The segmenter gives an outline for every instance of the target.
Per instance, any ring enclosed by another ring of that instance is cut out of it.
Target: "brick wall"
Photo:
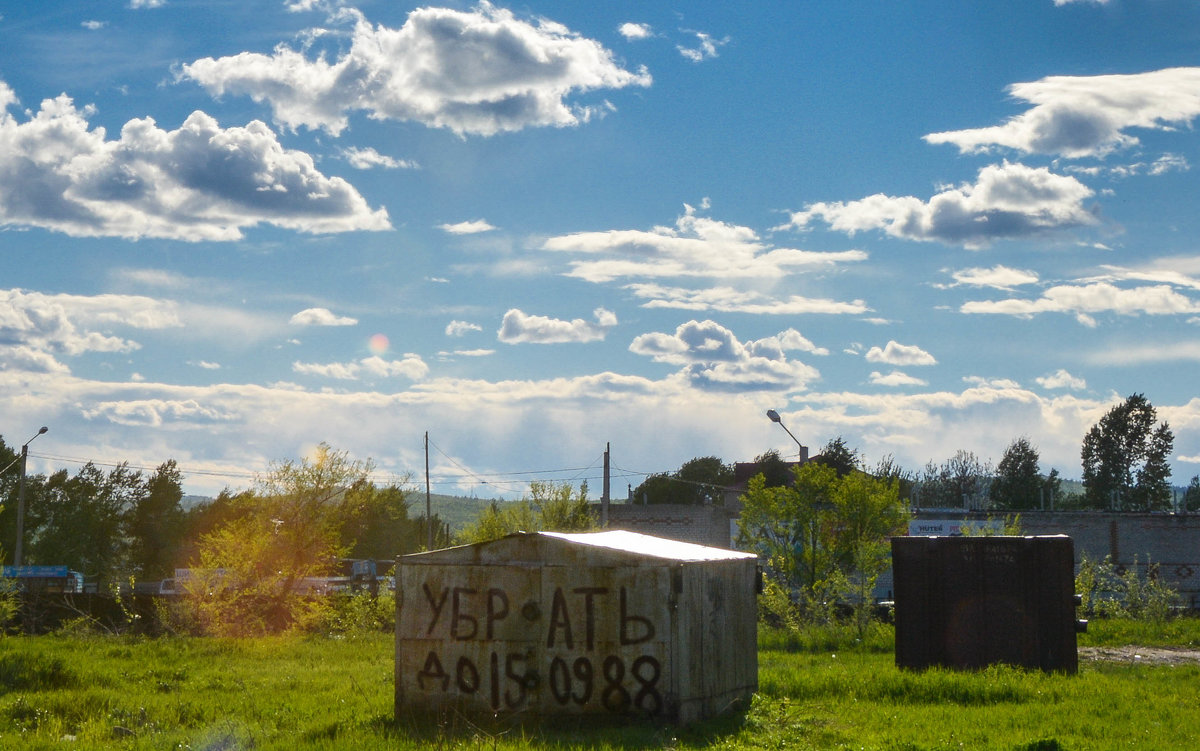
[[[608,528],[621,529],[700,544],[725,548],[731,547],[732,540],[731,531],[737,513],[722,506],[708,505],[651,504],[646,505],[610,504],[608,514],[609,521]]]
[[[1077,564],[1082,554],[1097,560],[1109,556],[1121,571],[1136,565],[1143,574],[1148,563],[1157,564],[1160,577],[1180,592],[1184,604],[1200,609],[1200,515],[1028,511],[1021,514],[1021,526],[1025,535],[1066,534],[1073,539]],[[622,503],[609,505],[609,527],[719,547],[732,547],[737,509],[720,506],[664,505],[631,505]],[[989,518],[987,514],[956,512],[952,510],[921,510],[914,516],[918,519],[958,519],[980,524]],[[890,595],[891,578],[889,570],[878,582],[876,593],[882,600]]]
[[[1136,566],[1144,574],[1148,563],[1156,564],[1161,578],[1180,592],[1184,604],[1200,608],[1200,514],[1154,514],[1079,512],[1051,512],[1031,511],[1021,513],[1021,531],[1031,535],[1067,534],[1073,539],[1077,564],[1083,554],[1096,561],[1108,556],[1121,570]],[[921,511],[915,516],[919,519],[961,518],[977,522],[987,519],[985,514],[955,514],[945,511]]]

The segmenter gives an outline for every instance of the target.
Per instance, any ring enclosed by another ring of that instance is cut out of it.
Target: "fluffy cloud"
[[[977,249],[999,239],[1027,237],[1095,223],[1096,219],[1083,205],[1084,200],[1093,195],[1093,191],[1072,177],[1055,174],[1046,169],[1005,162],[983,168],[974,184],[966,184],[944,190],[925,202],[914,196],[895,197],[879,194],[851,202],[815,203],[792,215],[788,226],[803,229],[818,220],[826,222],[835,230],[853,234],[860,231],[881,230],[894,237],[919,241],[935,241]]]
[[[496,228],[485,220],[481,219],[473,220],[450,224],[444,224],[438,225],[438,228],[450,234],[457,235],[479,234],[495,230]]]
[[[1032,284],[1036,283],[1039,279],[1038,275],[1031,271],[1014,269],[1000,265],[989,268],[969,268],[953,272],[952,276],[957,284],[962,285],[985,287],[991,287],[1004,290],[1010,290],[1017,286]]]
[[[618,27],[618,31],[622,36],[631,41],[649,38],[652,34],[652,29],[650,25],[642,23],[627,22]]]
[[[1102,155],[1138,144],[1138,139],[1124,131],[1131,128],[1166,130],[1189,125],[1200,112],[1200,68],[1173,68],[1139,74],[1080,77],[1054,76],[1009,86],[1009,94],[1035,106],[1000,126],[928,134],[924,140],[934,144],[950,143],[965,153],[981,152],[997,146],[1029,153],[1054,154],[1072,158]]]
[[[574,233],[550,238],[541,246],[548,251],[604,256],[599,260],[572,261],[570,275],[598,284],[619,278],[692,277],[730,279],[773,279],[794,269],[829,267],[844,263],[864,261],[868,255],[863,251],[819,252],[771,247],[750,228],[726,223],[697,215],[693,207],[685,205],[685,213],[678,218],[674,227],[658,226],[649,231],[619,230]]]
[[[787,359],[786,352],[790,350],[808,351],[817,354],[827,354],[826,350],[818,348],[794,330],[790,329],[775,336],[743,343],[730,330],[711,320],[699,321],[693,320],[679,326],[673,334],[649,333],[635,337],[629,348],[631,352],[649,357],[658,362],[682,366],[681,374],[693,385],[707,389],[734,389],[738,390],[771,389],[799,390],[820,376],[817,370],[801,362]]]
[[[877,347],[871,347],[865,355],[866,361],[899,366],[923,366],[934,365],[938,362],[932,355],[917,346],[900,344],[891,339],[884,348]]]
[[[427,7],[414,10],[400,29],[372,25],[355,10],[343,10],[342,15],[354,20],[351,44],[345,54],[331,64],[323,56],[310,60],[304,53],[280,44],[271,55],[245,52],[230,57],[201,59],[182,67],[179,77],[194,80],[215,96],[241,94],[269,104],[276,120],[289,128],[320,128],[336,136],[348,126],[348,112],[364,111],[373,119],[414,121],[464,134],[488,135],[537,126],[573,126],[594,116],[596,109],[568,104],[566,98],[575,92],[650,85],[652,79],[644,70],[634,73],[619,67],[608,50],[552,21],[540,19],[533,23],[518,19],[509,11],[484,2],[469,12]]]
[[[508,344],[531,343],[541,344],[558,343],[577,343],[603,340],[608,330],[617,324],[617,318],[613,313],[603,308],[597,308],[594,312],[594,322],[577,319],[569,321],[541,316],[527,314],[518,309],[511,309],[504,315],[498,334],[498,340]]]
[[[415,169],[419,166],[414,162],[406,160],[401,160],[379,153],[376,149],[368,147],[348,147],[338,151],[349,164],[357,169],[370,169],[376,167],[380,167],[388,169]]]
[[[894,370],[890,373],[886,375],[874,370],[870,375],[870,382],[874,385],[893,387],[906,386],[923,386],[927,385],[927,381],[906,374],[898,370]]]
[[[1184,288],[1200,291],[1200,256],[1174,256],[1149,261],[1140,267],[1132,268],[1110,265],[1100,266],[1102,272],[1088,281],[1112,281],[1127,280],[1162,283]]]
[[[306,309],[293,315],[289,322],[294,325],[309,326],[352,326],[358,323],[357,319],[336,315],[327,309],[318,307]]]
[[[195,399],[160,399],[99,402],[82,410],[82,416],[88,420],[99,420],[129,427],[159,427],[169,423],[185,423],[197,425],[227,423],[237,420],[236,414],[206,405]]]
[[[477,475],[511,478],[513,470],[530,469],[529,455],[544,457],[544,466],[581,466],[598,453],[597,436],[619,436],[613,447],[624,457],[644,457],[643,470],[669,470],[690,457],[705,455],[748,460],[783,433],[763,418],[764,392],[724,390],[714,399],[713,388],[686,368],[657,380],[608,372],[570,378],[477,380],[435,379],[384,392],[326,388],[307,390],[295,385],[125,383],[79,379],[63,373],[28,374],[0,369],[0,412],[10,424],[52,425],[55,454],[118,461],[152,468],[169,456],[178,460],[189,492],[216,493],[226,487],[245,486],[272,461],[291,456],[317,436],[358,456],[374,458],[382,473],[398,476],[422,465],[420,426],[437,426],[433,439],[456,454]],[[995,458],[1014,435],[1036,436],[1045,470],[1055,466],[1067,476],[1078,476],[1080,438],[1120,397],[1112,393],[1091,400],[1066,392],[1048,397],[1007,382],[979,380],[958,391],[808,391],[787,397],[786,424],[816,444],[838,434],[873,459],[892,453],[899,464],[916,470],[931,459],[941,461],[960,449]],[[1194,445],[1200,425],[1200,399],[1171,404],[1155,401],[1161,417],[1171,422],[1179,445]],[[527,479],[503,487],[512,497],[527,491]],[[771,402],[778,404],[784,387],[769,386]],[[570,426],[588,424],[587,431],[571,430]],[[38,472],[63,466],[42,464]]]
[[[960,307],[961,312],[972,314],[998,314],[1029,318],[1042,313],[1057,313],[1074,314],[1083,325],[1096,326],[1092,314],[1110,312],[1120,315],[1169,315],[1200,313],[1200,303],[1178,292],[1166,285],[1147,286],[1125,289],[1106,282],[1082,285],[1058,285],[1045,290],[1039,299],[1009,299],[993,301],[973,301],[965,303]]]
[[[482,327],[478,324],[457,320],[453,320],[446,326],[445,333],[447,336],[460,337],[469,332],[478,331],[482,331]]]
[[[646,300],[641,307],[760,314],[794,315],[801,314],[861,314],[871,310],[861,299],[847,302],[793,295],[783,299],[775,299],[758,292],[736,290],[728,287],[715,287],[698,290],[685,289],[652,284],[632,284],[626,286],[635,296]]]
[[[429,371],[428,365],[417,354],[406,354],[402,360],[388,360],[375,356],[345,363],[330,363],[324,364],[295,362],[292,367],[293,371],[300,374],[343,380],[384,379],[398,377],[403,377],[413,380],[420,380],[426,377]]]
[[[1104,165],[1093,165],[1085,166],[1074,164],[1063,166],[1061,170],[1068,173],[1089,176],[1105,175],[1115,179],[1124,179],[1143,174],[1158,176],[1173,172],[1185,172],[1190,170],[1190,164],[1186,157],[1175,154],[1165,154],[1150,162],[1140,161],[1126,164]]]
[[[178,327],[182,325],[176,308],[173,304],[138,296],[108,295],[90,296],[50,295],[13,289],[0,291],[0,368],[41,372],[62,372],[66,369],[53,358],[56,354],[74,356],[89,352],[130,352],[140,347],[136,342],[99,331],[118,326],[146,330]]]
[[[702,32],[692,32],[696,38],[696,47],[686,47],[682,45],[677,45],[677,49],[684,58],[694,63],[698,63],[718,56],[718,47],[725,45],[729,42],[728,37],[718,40],[712,38],[709,34]]]
[[[1085,379],[1074,376],[1064,369],[1059,369],[1055,373],[1045,376],[1036,378],[1035,381],[1044,388],[1052,390],[1058,389],[1082,390],[1087,388]]]
[[[312,233],[390,229],[385,209],[371,210],[359,193],[345,181],[318,172],[310,155],[285,149],[266,125],[256,121],[244,127],[221,128],[215,119],[197,110],[177,130],[162,131],[151,118],[129,120],[116,141],[107,140],[104,128],[89,129],[90,108],[78,109],[66,95],[42,102],[41,109],[25,123],[0,110],[0,225],[37,226],[77,236],[152,237],[194,241],[241,239],[243,229],[262,223]]]

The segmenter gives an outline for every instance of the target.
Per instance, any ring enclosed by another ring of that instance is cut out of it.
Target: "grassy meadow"
[[[553,749],[586,748],[629,749],[963,749],[1076,750],[1197,748],[1200,744],[1200,666],[1082,661],[1079,675],[1051,675],[1000,667],[972,673],[899,671],[894,667],[889,627],[882,626],[863,643],[848,634],[764,632],[760,638],[760,691],[747,713],[682,729],[641,724],[582,727],[572,723],[399,726],[392,721],[393,639],[385,633],[348,638],[300,636],[231,640],[185,637],[147,638],[89,635],[0,638],[0,748],[7,749],[398,749],[418,748]],[[1165,645],[1200,648],[1200,621],[1185,618],[1159,627],[1129,622],[1094,622],[1080,645]]]

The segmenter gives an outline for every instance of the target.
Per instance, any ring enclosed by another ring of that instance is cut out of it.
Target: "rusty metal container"
[[[469,715],[641,715],[683,724],[742,707],[757,687],[756,600],[759,579],[756,555],[616,530],[592,533],[519,533],[494,541],[399,557],[396,569],[395,713],[398,719],[410,714],[451,710]]]
[[[933,666],[970,669],[1001,663],[1049,671],[1076,672],[1078,667],[1074,587],[1073,543],[1070,537],[1056,536],[914,537],[892,537],[895,612],[896,662],[899,667],[921,669]]]

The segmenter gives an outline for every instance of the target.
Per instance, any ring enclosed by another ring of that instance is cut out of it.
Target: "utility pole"
[[[606,448],[603,457],[603,479],[601,505],[601,515],[600,524],[602,528],[607,528],[608,524],[610,497],[610,454],[611,444],[606,442]]]
[[[426,510],[427,532],[427,551],[433,550],[434,542],[434,538],[433,523],[431,511],[431,498],[429,468],[429,447],[428,430],[424,435],[425,467],[426,493]]]
[[[20,459],[20,470],[16,524],[17,528],[13,564],[16,568],[22,565],[22,561],[25,511],[25,494],[28,448],[29,444],[39,436],[47,432],[49,428],[42,426],[36,434],[22,445]]]

